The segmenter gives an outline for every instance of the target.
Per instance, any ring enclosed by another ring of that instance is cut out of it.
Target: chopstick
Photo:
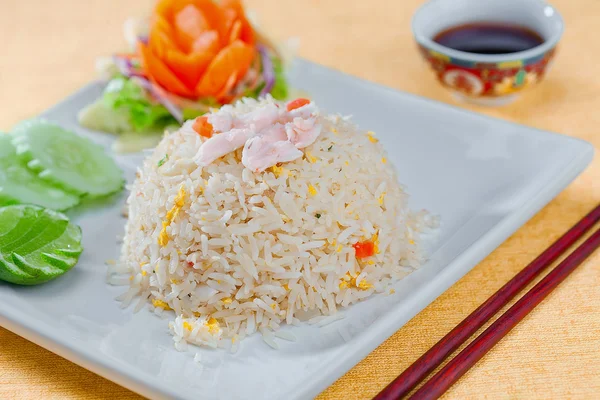
[[[412,395],[410,399],[428,400],[438,398],[478,361],[513,328],[589,256],[600,246],[600,229],[599,229],[545,277],[529,291],[445,366]]]
[[[575,225],[509,281],[417,360],[377,395],[373,400],[384,400],[397,399],[407,395],[413,389],[427,376],[434,370],[451,354],[456,350],[494,315],[507,304],[545,269],[555,261],[576,242],[600,220],[600,205],[598,205]]]

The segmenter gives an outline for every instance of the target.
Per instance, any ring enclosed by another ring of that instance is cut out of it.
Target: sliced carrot
[[[240,37],[241,40],[251,45],[254,45],[255,41],[255,35],[253,27],[251,25],[248,20],[244,17],[242,18],[241,19],[242,23],[242,27]]]
[[[355,254],[356,258],[364,258],[372,256],[375,254],[375,246],[373,242],[369,241],[365,242],[358,242],[353,245],[353,246],[355,250]]]
[[[244,10],[242,4],[240,0],[222,0],[220,5],[224,8],[229,8],[234,10],[238,15],[243,14],[244,14]]]
[[[153,52],[160,58],[164,58],[169,50],[178,50],[178,47],[167,34],[157,29],[150,30],[148,45]]]
[[[215,97],[217,101],[221,102],[224,104],[228,102],[222,102],[222,100],[228,98],[229,93],[235,86],[238,80],[237,73],[233,73],[228,79],[225,85],[221,90],[219,93],[217,93]]]
[[[170,22],[163,15],[159,14],[156,14],[152,16],[151,21],[151,27],[152,29],[156,28],[170,35],[172,34],[172,27]]]
[[[214,0],[159,0],[154,9],[154,14],[160,14],[168,20],[173,21],[176,14],[188,5],[193,5],[202,11],[203,11],[209,22],[213,21],[214,13],[215,10],[219,11],[222,8],[216,4]]]
[[[239,19],[234,22],[234,23],[229,34],[229,39],[228,43],[232,43],[235,41],[240,39],[242,27],[242,23]]]
[[[171,27],[164,17],[155,14],[152,19],[149,35],[149,40],[148,42],[149,46],[156,55],[161,58],[165,56],[167,50],[172,49],[179,50],[179,47],[173,39],[173,33]]]
[[[173,1],[171,0],[159,0],[156,5],[154,9],[154,13],[155,15],[159,15],[168,20],[170,20],[172,16]]]
[[[230,33],[237,18],[237,13],[232,9],[224,9],[222,15],[222,21],[221,30],[219,33],[222,46],[226,46],[229,42]]]
[[[230,76],[234,73],[240,78],[244,76],[248,69],[255,55],[254,49],[241,41],[237,40],[220,51],[210,64],[195,90],[198,96],[211,96],[217,94],[226,84]]]
[[[188,34],[193,37],[197,37],[209,28],[209,24],[201,10],[192,4],[189,4],[176,14],[174,21],[176,28]]]
[[[227,97],[237,82],[245,76],[256,54],[254,47],[254,31],[246,18],[242,3],[238,0],[222,0],[218,2],[214,0],[158,0],[153,16],[148,46],[139,46],[145,73],[168,91],[186,97],[208,96]]]
[[[287,111],[291,111],[302,107],[305,105],[310,103],[310,100],[303,98],[297,98],[297,99],[290,101],[287,105]]]
[[[222,7],[226,9],[226,11],[230,10],[234,11],[236,20],[240,20],[241,26],[240,39],[245,42],[249,44],[253,45],[255,41],[255,37],[254,30],[248,20],[247,20],[243,6],[239,0],[223,0],[221,3]]]
[[[205,31],[211,29],[208,22],[201,11],[193,5],[189,4],[177,13],[174,20],[176,37],[179,44],[184,51],[189,52],[195,39],[201,35]]]
[[[189,98],[195,98],[194,93],[189,89],[181,81],[152,51],[148,46],[140,42],[138,46],[142,59],[142,64],[146,74],[168,91]]]
[[[212,137],[214,129],[212,125],[208,122],[208,117],[206,116],[199,116],[201,117],[197,117],[192,126],[193,129],[200,135],[208,138]]]
[[[175,16],[187,6],[192,5],[200,11],[207,22],[209,26],[209,29],[217,31],[219,35],[223,40],[222,46],[226,46],[227,42],[229,30],[226,25],[226,19],[224,15],[225,8],[222,7],[213,0],[161,0],[155,8],[154,13],[156,15],[160,15],[171,24],[175,24]]]
[[[160,0],[155,7],[154,13],[162,16],[166,19],[171,23],[174,23],[177,13],[189,5],[197,5],[198,0]]]
[[[191,52],[200,53],[204,53],[217,54],[220,49],[219,35],[217,31],[212,30],[210,31],[204,32],[196,39],[192,45]]]
[[[186,54],[176,50],[168,50],[164,58],[163,59],[165,63],[184,84],[192,91],[198,83],[200,78],[214,57],[214,53],[202,52]]]
[[[223,18],[223,9],[212,0],[195,0],[194,3],[202,12],[208,23],[211,29],[215,30],[221,33]]]

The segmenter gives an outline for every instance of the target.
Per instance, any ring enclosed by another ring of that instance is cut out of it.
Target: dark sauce
[[[543,37],[536,32],[526,27],[515,25],[481,22],[483,23],[473,23],[456,26],[438,33],[433,40],[439,44],[457,50],[465,52],[481,54],[508,54],[527,50],[536,47],[544,42]]]

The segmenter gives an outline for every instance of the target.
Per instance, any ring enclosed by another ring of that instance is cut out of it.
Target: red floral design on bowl
[[[413,19],[413,32],[422,55],[434,71],[439,81],[462,99],[472,102],[488,105],[497,105],[512,101],[522,91],[538,83],[546,74],[556,52],[556,46],[563,32],[563,20],[554,8],[541,0],[431,0],[419,9]],[[464,52],[446,47],[434,42],[432,38],[439,32],[451,27],[474,22],[486,22],[520,24],[538,32],[544,39],[544,43],[529,50],[507,54],[480,54]]]

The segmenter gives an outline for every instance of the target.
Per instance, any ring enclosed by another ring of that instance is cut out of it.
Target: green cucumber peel
[[[81,245],[81,229],[70,222],[64,214],[32,205],[13,205],[0,208],[0,254],[0,279],[12,283],[22,285],[37,285],[54,279],[64,274],[75,266],[83,249]]]
[[[12,145],[10,135],[4,134],[0,134],[0,206],[25,203],[33,204],[57,210],[64,210],[76,206],[80,201],[79,196],[47,183],[38,177],[35,173],[28,169],[26,165],[18,156],[16,152],[16,148]]]
[[[26,164],[28,168],[44,181],[49,184],[74,193],[91,197],[102,197],[116,192],[122,189],[124,184],[123,174],[111,157],[107,155],[102,147],[85,138],[79,136],[45,120],[30,120],[20,123],[11,131],[12,143],[15,147],[19,159]]]

